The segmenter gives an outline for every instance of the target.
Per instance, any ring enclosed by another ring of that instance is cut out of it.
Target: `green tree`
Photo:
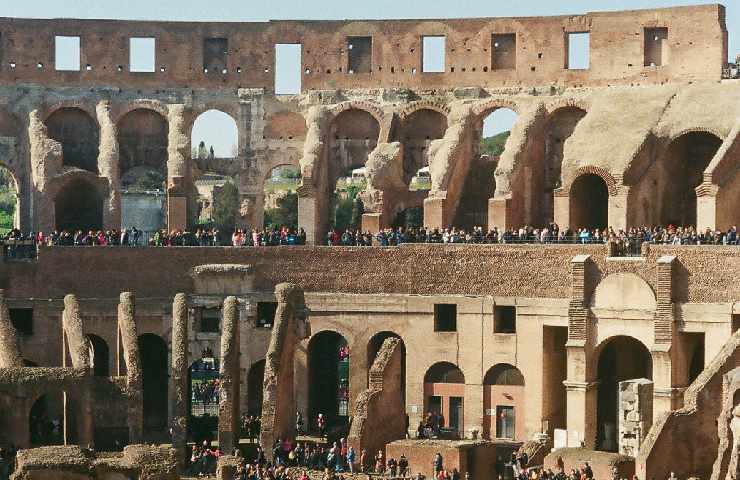
[[[234,183],[229,181],[224,184],[223,187],[214,192],[213,207],[213,217],[215,225],[224,237],[229,236],[234,231],[237,217],[239,210],[239,194],[238,189]]]
[[[294,192],[288,192],[286,195],[277,200],[277,208],[265,209],[264,220],[264,225],[269,228],[276,227],[286,226],[290,228],[297,228],[298,224],[298,195]]]
[[[493,156],[497,156],[503,153],[506,141],[510,135],[510,131],[505,131],[491,137],[483,138],[481,139],[480,150],[480,154],[487,154]]]
[[[354,199],[353,206],[351,214],[351,222],[352,228],[360,228],[362,224],[362,216],[364,212],[364,206],[362,201],[359,196]]]
[[[165,180],[163,175],[157,171],[148,170],[138,177],[132,186],[132,190],[140,191],[163,190]]]

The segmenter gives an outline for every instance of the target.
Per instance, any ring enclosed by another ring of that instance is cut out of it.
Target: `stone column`
[[[628,213],[629,209],[628,200],[630,187],[621,184],[621,177],[615,175],[615,179],[617,180],[617,194],[608,196],[608,213],[607,226],[613,227],[615,231],[619,229],[626,229],[628,225]]]
[[[220,388],[218,434],[219,446],[224,453],[229,454],[238,443],[239,439],[239,385],[240,381],[239,356],[239,311],[237,299],[232,295],[225,299],[223,306],[223,312],[221,342]]]
[[[427,228],[435,228],[442,229],[450,226],[451,219],[448,218],[447,211],[447,205],[446,192],[437,192],[434,197],[426,198],[424,201],[424,226]]]
[[[653,422],[653,382],[647,379],[634,379],[625,381],[619,383],[618,412],[619,432],[618,437],[620,454],[636,458],[640,446],[645,438]]]
[[[185,449],[187,437],[187,427],[189,414],[188,409],[189,402],[188,391],[188,371],[189,367],[188,352],[188,321],[187,296],[183,293],[178,293],[174,299],[172,310],[172,380],[174,403],[173,408],[172,443],[173,447],[178,453],[178,459],[182,460]]]
[[[594,448],[596,439],[596,410],[597,394],[596,385],[593,381],[594,374],[590,358],[593,352],[591,329],[592,325],[589,313],[588,302],[590,296],[591,286],[587,284],[587,269],[591,268],[593,262],[589,255],[578,255],[571,260],[571,297],[569,308],[568,340],[566,344],[567,356],[567,379],[564,383],[567,393],[567,426],[569,447],[573,444],[573,439],[580,439],[586,448]]]
[[[510,209],[511,203],[511,197],[506,198],[490,198],[488,201],[488,228],[498,227],[499,230],[504,230],[512,226]]]
[[[464,424],[466,438],[474,438],[481,439],[483,434],[484,410],[484,388],[482,384],[465,384],[464,411]]]
[[[697,229],[702,231],[708,227],[713,230],[717,228],[717,195],[720,188],[716,185],[705,181],[695,189],[697,197],[696,225]]]
[[[569,192],[565,191],[561,188],[554,192],[553,203],[553,218],[555,223],[563,230],[570,226],[570,201]]]
[[[45,193],[47,183],[51,177],[61,170],[62,162],[62,149],[61,144],[49,138],[47,129],[37,109],[29,113],[29,123],[28,132],[30,148],[31,172],[31,181],[32,187],[30,211],[34,229],[47,232],[53,230],[55,226],[53,198],[49,198]]]
[[[103,100],[96,105],[97,120],[100,127],[100,141],[98,161],[99,175],[108,179],[109,194],[103,214],[103,221],[105,229],[119,229],[121,225],[121,188],[119,164],[118,129],[111,116],[109,100]]]
[[[0,289],[0,368],[18,368],[23,367],[23,359],[20,350],[20,344],[14,327],[11,322],[5,296],[5,290]]]
[[[303,228],[306,233],[306,243],[310,245],[324,244],[324,236],[326,232],[324,232],[321,218],[322,208],[322,203],[319,198],[317,190],[311,185],[305,183],[297,189],[298,199],[298,223],[300,228]]]
[[[127,424],[129,432],[129,443],[134,444],[142,443],[144,426],[143,413],[143,379],[138,347],[138,338],[135,320],[135,298],[132,292],[122,292],[119,299],[118,312],[118,331],[121,344],[126,368],[127,412]],[[121,363],[119,359],[118,366],[120,376]]]
[[[190,140],[187,134],[187,128],[189,112],[184,104],[169,105],[168,116],[169,133],[168,138],[168,159],[167,163],[168,193],[167,203],[168,207],[168,230],[185,229],[188,223],[188,216],[187,199],[190,177],[188,161],[191,154],[190,149]]]

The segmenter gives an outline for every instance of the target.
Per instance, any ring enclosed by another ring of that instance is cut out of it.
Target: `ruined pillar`
[[[75,295],[69,294],[64,297],[64,310],[62,316],[63,339],[62,360],[63,366],[67,366],[67,353],[70,356],[73,368],[87,370],[88,374],[92,375],[92,365],[90,357],[90,343],[85,334],[78,301]],[[84,383],[82,388],[75,392],[75,396],[80,404],[80,411],[77,418],[78,444],[84,446],[92,444],[94,439],[92,397],[89,383]],[[69,445],[68,430],[70,421],[68,398],[70,393],[64,390],[63,394],[64,438],[64,444]]]
[[[619,454],[636,457],[640,446],[645,438],[653,422],[653,382],[647,379],[634,379],[619,382],[618,413],[618,430]]]
[[[566,390],[568,446],[575,446],[581,441],[586,448],[594,448],[596,439],[597,386],[593,379],[595,374],[592,362],[593,348],[591,330],[592,326],[588,306],[591,287],[587,282],[587,270],[592,267],[592,261],[589,255],[578,255],[571,260],[571,298],[569,304],[568,340],[566,344],[567,356],[567,379],[564,383]]]
[[[33,225],[34,230],[45,231],[52,231],[55,226],[53,199],[45,195],[47,183],[53,175],[61,171],[62,161],[62,148],[61,144],[49,138],[46,126],[37,109],[29,113],[29,123],[28,132],[30,148],[31,172],[31,182],[33,189],[31,196],[30,215],[34,220]]]
[[[143,380],[138,347],[138,338],[135,320],[135,298],[132,292],[122,292],[119,299],[118,312],[118,334],[122,345],[118,352],[123,351],[123,358],[126,370],[127,420],[129,443],[136,444],[143,442]],[[120,357],[117,362],[118,376],[122,375]]]
[[[11,322],[5,295],[5,290],[0,289],[0,368],[16,368],[23,367],[23,359],[20,350],[20,344],[14,327]]]
[[[626,230],[629,207],[629,193],[630,187],[625,185],[621,184],[621,176],[615,175],[615,179],[617,182],[617,193],[608,195],[608,226],[613,227],[615,231],[622,229]]]
[[[180,459],[185,452],[187,436],[187,421],[189,416],[188,407],[189,402],[188,393],[188,371],[189,367],[188,352],[188,325],[187,296],[183,293],[178,293],[174,299],[172,311],[172,379],[174,395],[172,435],[172,445],[177,451]]]
[[[118,131],[117,127],[111,116],[110,103],[107,99],[98,103],[96,107],[97,120],[100,127],[100,140],[98,160],[98,168],[100,176],[105,177],[108,181],[108,198],[103,213],[103,224],[105,229],[119,229],[121,225],[121,188],[119,164]]]
[[[229,295],[224,301],[221,339],[220,392],[219,405],[218,438],[220,449],[228,455],[238,443],[239,437],[239,384],[240,380],[239,355],[239,312],[237,298]]]
[[[180,104],[169,105],[168,116],[169,131],[168,135],[167,186],[167,219],[168,231],[186,229],[188,221],[188,210],[189,168],[188,161],[190,154],[190,141],[187,131],[189,113],[184,105]]]
[[[423,205],[424,209],[424,227],[428,229],[442,229],[450,226],[450,220],[447,215],[446,192],[439,192],[433,197],[426,198]]]
[[[508,198],[489,198],[488,203],[488,226],[489,230],[496,226],[500,231],[512,227],[512,215],[510,212],[510,207],[512,202],[510,197]]]
[[[297,191],[298,197],[298,225],[306,231],[307,244],[322,244],[325,232],[325,223],[328,192],[328,169],[326,163],[327,152],[324,137],[327,133],[331,112],[324,106],[314,106],[309,109],[306,115],[307,134],[304,143],[303,155],[299,162],[303,181]]]
[[[296,348],[301,341],[309,336],[304,295],[302,290],[295,284],[283,283],[276,286],[275,294],[278,304],[265,363],[262,415],[261,421],[260,444],[268,457],[272,457],[272,447],[276,439],[296,439],[295,422],[296,405],[294,387],[294,361]]]
[[[719,192],[719,186],[706,181],[695,188],[697,197],[696,212],[696,224],[697,230],[702,231],[708,228],[714,231],[717,227],[717,196]],[[723,225],[720,225],[720,228],[727,228]]]
[[[297,189],[298,199],[298,223],[300,228],[303,228],[306,234],[306,243],[310,245],[323,245],[325,232],[321,217],[322,211],[322,203],[315,188],[308,184],[303,184]]]
[[[383,343],[374,360],[369,372],[369,386],[358,397],[353,408],[353,419],[350,432],[347,440],[349,445],[353,447],[358,454],[364,449],[368,452],[376,452],[384,449],[386,444],[396,440],[405,438],[405,410],[402,398],[403,386],[401,382],[402,357],[403,353],[400,338],[387,338]]]

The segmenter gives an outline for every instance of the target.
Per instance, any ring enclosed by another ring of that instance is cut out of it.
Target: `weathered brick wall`
[[[60,19],[54,20],[0,18],[0,84],[35,83],[46,85],[114,85],[133,88],[167,85],[195,87],[262,87],[272,91],[274,84],[274,43],[299,43],[303,44],[302,83],[305,89],[389,87],[437,87],[464,85],[499,86],[565,83],[574,85],[608,83],[658,83],[668,80],[719,79],[727,54],[724,7],[717,5],[636,11],[589,13],[571,16],[518,18],[488,18],[457,20],[332,21],[283,21],[240,23],[152,22]],[[667,27],[669,32],[670,63],[660,68],[644,66],[644,28]],[[81,36],[81,72],[59,72],[54,69],[54,35]],[[131,36],[156,38],[155,73],[129,73],[129,40]],[[427,75],[422,74],[422,39],[423,35],[446,35],[446,73]],[[563,67],[567,49],[565,32],[591,32],[589,70],[568,70]],[[494,70],[492,63],[492,33],[516,33],[516,57],[511,69]],[[373,36],[369,72],[357,72],[348,76],[349,62],[348,36]],[[211,62],[204,55],[206,38],[227,40],[225,61]]]
[[[41,250],[36,263],[6,263],[0,269],[8,298],[60,298],[71,292],[82,298],[117,297],[121,291],[131,291],[142,297],[172,298],[178,292],[192,291],[192,281],[188,271],[194,266],[210,263],[249,264],[255,266],[255,285],[257,290],[271,291],[279,282],[292,282],[309,292],[496,295],[541,298],[568,298],[570,294],[570,261],[577,254],[590,254],[596,265],[594,282],[613,272],[631,272],[643,277],[654,289],[656,281],[656,259],[663,255],[677,255],[678,262],[676,282],[677,301],[702,302],[730,302],[740,300],[740,287],[735,278],[740,266],[740,247],[652,247],[646,260],[607,261],[603,245],[486,245],[474,246],[409,245],[399,248],[286,247],[250,248],[49,248]]]

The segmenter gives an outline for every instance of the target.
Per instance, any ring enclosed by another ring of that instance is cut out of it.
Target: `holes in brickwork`
[[[155,72],[156,42],[155,38],[141,38],[131,37],[129,44],[129,71],[136,73],[151,73]]]
[[[668,28],[662,27],[657,28],[644,28],[644,66],[652,66],[652,67],[664,65],[668,63]]]
[[[492,39],[491,60],[492,70],[516,69],[516,33],[507,33],[505,34],[493,34]]]
[[[590,68],[590,32],[574,32],[572,33],[567,33],[566,42],[566,63],[565,68],[572,70],[585,70]]]
[[[76,36],[55,36],[55,69],[58,71],[80,71],[80,60],[81,53],[80,48],[80,37]]]
[[[445,72],[445,60],[446,40],[446,36],[424,36],[422,39],[422,72],[427,73],[441,73]]]
[[[370,73],[372,68],[372,37],[348,37],[347,41],[348,57],[348,73]]]
[[[280,95],[292,95],[301,93],[301,84],[302,44],[275,44],[275,94]],[[309,70],[306,74],[310,74]]]

